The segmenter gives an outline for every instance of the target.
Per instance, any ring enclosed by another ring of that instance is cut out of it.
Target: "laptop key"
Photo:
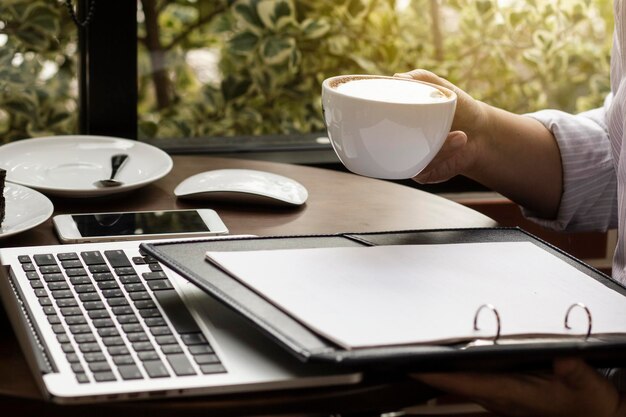
[[[84,373],[84,369],[80,363],[72,363],[71,366],[73,372],[76,373]]]
[[[58,273],[54,273],[52,274],[47,274],[43,275],[43,279],[48,283],[65,281],[65,277],[62,274]]]
[[[143,332],[138,332],[136,333],[129,333],[126,335],[129,341],[132,343],[149,341],[149,338],[147,334]]]
[[[189,350],[192,355],[213,353],[214,352],[210,345],[206,344],[207,345],[197,345],[189,346]]]
[[[83,307],[87,310],[91,310],[104,309],[106,308],[103,302],[101,301],[89,301],[84,303],[83,302]]]
[[[59,253],[58,255],[57,253],[57,257],[60,261],[69,260],[73,260],[78,259],[78,255],[75,253]]]
[[[142,257],[134,257],[133,256],[132,261],[135,265],[142,265],[146,264],[146,262],[144,258]]]
[[[205,365],[200,365],[201,372],[204,374],[222,373],[226,372],[226,370],[222,364],[209,364]]]
[[[71,290],[57,290],[55,291],[51,291],[52,296],[56,299],[69,298],[73,298],[73,292],[72,294]]]
[[[76,307],[79,305],[74,297],[70,298],[56,300],[56,303],[59,308],[72,307]]]
[[[159,359],[159,354],[155,351],[144,351],[136,353],[141,361],[148,361],[155,360]]]
[[[71,316],[65,317],[65,321],[67,325],[72,325],[87,324],[87,322],[86,318],[82,315],[78,315],[74,316]]]
[[[89,317],[93,320],[94,319],[103,319],[111,317],[106,309],[101,309],[99,310],[89,310],[88,313]]]
[[[57,339],[59,343],[70,343],[70,339],[68,335],[65,333],[61,333],[63,334],[57,334]]]
[[[148,281],[148,285],[151,290],[154,291],[168,290],[173,289],[173,287],[169,280],[154,280],[152,281]]]
[[[98,382],[102,382],[115,381],[116,379],[115,375],[111,372],[110,371],[108,372],[97,372],[92,375],[94,375],[94,379]]]
[[[86,333],[84,334],[79,334],[74,337],[76,342],[79,344],[86,343],[93,343],[97,342],[97,340],[93,334],[94,333]]]
[[[128,315],[124,315],[116,316],[119,323],[123,325],[123,324],[127,324],[138,323],[139,321],[137,317],[133,314],[126,314]]]
[[[89,369],[93,372],[102,372],[111,371],[111,367],[109,365],[106,361],[102,361],[100,362],[94,362],[88,363],[88,365]]]
[[[110,270],[108,266],[104,264],[100,265],[89,265],[88,268],[90,272],[94,274],[99,273],[110,273]]]
[[[68,277],[85,276],[87,276],[87,271],[83,268],[71,268],[73,269],[69,269],[65,270],[65,274],[66,273]]]
[[[39,268],[39,272],[42,274],[46,274],[61,273],[61,268],[59,267],[55,264],[55,265],[42,266]]]
[[[117,288],[118,289],[112,289],[102,290],[102,293],[105,298],[112,298],[121,297],[125,296],[121,289]]]
[[[168,326],[156,326],[150,328],[150,331],[153,336],[158,336],[171,335],[172,333]]]
[[[127,333],[141,332],[143,331],[143,327],[138,323],[131,323],[129,324],[123,324],[122,327],[123,331]]]
[[[181,335],[181,337],[184,343],[189,346],[194,345],[202,344],[206,344],[208,342],[207,341],[204,336],[200,333],[195,333],[193,334],[185,334]]]
[[[134,350],[138,352],[145,351],[150,351],[155,349],[151,343],[152,342],[135,342],[137,343],[132,343],[132,346]]]
[[[107,337],[118,336],[120,335],[118,331],[115,327],[104,327],[106,328],[101,328],[97,329],[97,331],[100,337]]]
[[[150,280],[155,280],[166,279],[167,277],[165,273],[160,271],[158,272],[147,272],[142,274],[142,276],[145,280],[149,281]]]
[[[32,288],[35,289],[44,288],[44,283],[39,280],[32,280],[30,281],[29,281]]]
[[[52,301],[49,297],[45,296],[38,298],[39,302],[42,307],[51,306],[53,305]],[[45,294],[45,289],[44,292]]]
[[[152,360],[148,361],[144,361],[143,366],[150,378],[160,378],[169,376],[167,369],[161,360]]]
[[[107,299],[108,304],[112,307],[123,306],[129,305],[129,302],[123,297],[119,297],[117,298],[111,298]]]
[[[98,287],[102,290],[116,289],[120,287],[119,286],[116,281],[112,280],[110,281],[102,281],[98,282]]]
[[[96,291],[95,287],[90,283],[84,283],[86,284],[75,285],[74,288],[75,291],[80,294],[87,293],[92,293]]]
[[[69,285],[65,282],[64,281],[62,282],[50,282],[48,283],[48,287],[51,291],[58,290],[65,290],[69,289]],[[30,281],[33,282],[35,281]]]
[[[198,355],[194,356],[194,360],[200,365],[209,364],[219,363],[220,362],[218,358],[215,354],[206,354],[202,355]]]
[[[154,317],[152,318],[147,318],[144,320],[145,324],[149,327],[159,326],[163,326],[167,325],[163,317]]]
[[[115,273],[119,276],[131,275],[135,275],[136,274],[134,268],[130,267],[118,267],[120,268],[115,268]]]
[[[148,292],[146,291],[141,291],[137,292],[134,292],[129,294],[130,298],[134,301],[145,300],[151,300],[151,298]]]
[[[129,275],[121,276],[119,279],[122,284],[128,284],[141,283],[141,281],[139,277],[135,274],[131,275]]]
[[[124,365],[118,366],[118,370],[123,380],[130,380],[143,379],[141,372],[137,366],[133,364],[134,365]]]
[[[26,272],[27,279],[32,280],[39,280],[40,278],[39,274],[35,271],[28,271],[30,272]]]
[[[135,307],[140,310],[143,309],[152,308],[156,308],[156,304],[151,300],[139,300],[134,303]]]
[[[108,318],[105,318],[101,319],[96,319],[92,321],[92,323],[97,329],[107,327],[115,327],[115,325],[112,319]]]
[[[78,268],[83,266],[80,260],[76,259],[74,260],[67,260],[61,261],[61,265],[64,269],[73,268]]]
[[[61,324],[61,320],[59,316],[57,315],[48,315],[47,318],[49,324],[54,325]]]
[[[24,272],[35,271],[36,271],[36,268],[34,264],[30,263],[25,263],[21,265]]]
[[[161,313],[158,309],[154,308],[156,309],[147,309],[139,310],[139,314],[144,318],[162,317]]]
[[[105,272],[101,273],[93,273],[92,277],[95,281],[99,282],[114,281],[114,275],[109,272]]]
[[[101,300],[99,294],[94,292],[92,293],[83,293],[79,294],[79,297],[82,302],[93,301],[99,301]]]
[[[62,351],[66,354],[74,353],[75,351],[71,343],[62,343],[61,346]]]
[[[44,314],[49,315],[53,315],[57,314],[57,309],[54,307],[50,305],[51,306],[43,306],[43,310]]]
[[[87,353],[102,352],[98,343],[82,343],[80,344],[79,345],[79,350],[83,353]]]
[[[123,315],[133,314],[134,312],[131,306],[129,305],[125,306],[120,306],[112,307],[112,311],[116,316]]]
[[[47,297],[48,295],[47,291],[44,289],[35,289],[34,291],[36,296],[40,298],[43,297]]]
[[[177,342],[176,338],[172,335],[165,335],[163,336],[158,336],[155,338],[158,345],[172,345],[177,344]]]
[[[71,277],[70,280],[71,284],[76,286],[80,285],[91,284],[91,279],[87,276],[78,276],[76,277]]]
[[[82,384],[83,383],[89,383],[89,379],[86,374],[82,373],[77,373],[76,376],[77,381]]]
[[[64,308],[60,308],[60,313],[64,316],[82,315],[82,310],[78,307],[62,307]]]
[[[115,346],[124,346],[125,344],[124,340],[119,336],[109,336],[111,337],[106,337],[102,338],[102,341],[104,345],[108,347]]]
[[[86,265],[95,265],[104,264],[106,263],[102,255],[99,251],[84,251],[86,252],[81,252],[81,256]]]
[[[193,367],[191,363],[184,354],[174,354],[165,356],[170,365],[173,369],[177,376],[181,376],[196,375],[196,372]]]
[[[99,362],[106,361],[106,358],[104,354],[100,351],[101,352],[93,352],[85,353],[83,357],[84,357],[85,361],[89,363],[94,362]]]
[[[65,333],[65,329],[63,325],[60,324],[56,324],[51,326],[54,333],[57,334],[61,334]]]
[[[107,348],[107,350],[111,356],[127,355],[131,354],[130,353],[129,349],[125,346],[111,346]]]
[[[119,250],[109,250],[104,252],[105,256],[113,268],[123,267],[128,267],[132,266],[131,262],[123,251]]]
[[[129,355],[121,355],[119,356],[113,356],[113,361],[116,366],[125,365],[134,365],[135,363],[133,358]]]
[[[74,335],[87,333],[91,333],[91,329],[89,325],[83,324],[79,325],[71,325],[69,326],[70,332]]]
[[[27,255],[19,255],[18,257],[18,261],[21,263],[31,263],[31,260],[29,256]]]
[[[69,363],[76,363],[80,362],[79,356],[75,353],[70,353],[66,355],[66,357]]]
[[[170,345],[165,345],[161,346],[161,349],[163,353],[167,355],[170,354],[183,353],[183,351],[181,347],[177,344],[168,344]]]
[[[158,302],[165,312],[166,316],[170,319],[175,330],[180,334],[191,333],[199,333],[200,329],[191,315],[188,309],[174,289],[169,290],[155,291],[154,295]]]
[[[38,255],[34,255],[33,257],[35,262],[38,266],[55,265],[57,265],[56,260],[52,254],[40,254]]]

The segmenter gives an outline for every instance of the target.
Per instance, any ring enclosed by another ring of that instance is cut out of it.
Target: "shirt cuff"
[[[613,163],[610,143],[604,117],[604,110],[600,108],[575,115],[555,110],[545,110],[525,115],[541,122],[556,138],[560,151],[563,170],[563,191],[557,217],[553,219],[543,219],[528,209],[522,208],[523,215],[541,225],[555,230],[582,231],[603,231],[617,226],[617,184],[616,171]]]

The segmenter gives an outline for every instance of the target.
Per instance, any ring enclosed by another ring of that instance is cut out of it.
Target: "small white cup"
[[[329,137],[335,151],[342,163],[352,172],[365,176],[384,179],[401,179],[412,178],[421,172],[440,150],[450,130],[454,115],[457,97],[453,91],[440,86],[409,79],[371,75],[343,75],[325,79],[322,85],[322,107]],[[367,79],[389,79],[399,83],[419,83],[435,88],[444,94],[442,98],[427,102],[395,102],[387,97],[383,100],[356,97],[339,91],[338,86],[344,83]]]

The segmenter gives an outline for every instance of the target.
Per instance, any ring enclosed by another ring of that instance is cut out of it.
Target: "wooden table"
[[[443,198],[401,185],[323,169],[266,162],[196,156],[174,156],[174,170],[168,176],[140,190],[112,197],[95,199],[53,199],[56,214],[78,212],[117,211],[213,207],[218,212],[232,234],[283,235],[470,227],[493,227],[496,222],[479,213]],[[65,416],[130,415],[203,415],[352,414],[392,411],[421,402],[432,395],[432,391],[402,375],[390,376],[369,375],[364,382],[356,386],[217,396],[184,399],[100,404],[96,406],[78,406],[64,407],[44,402],[26,365],[6,317],[0,315],[0,410],[6,415],[61,415]],[[302,183],[309,190],[309,199],[304,206],[296,208],[282,208],[249,204],[194,202],[177,201],[173,194],[174,188],[184,179],[199,172],[225,168],[257,169],[288,176]],[[2,247],[59,244],[50,220],[37,228],[0,241]]]

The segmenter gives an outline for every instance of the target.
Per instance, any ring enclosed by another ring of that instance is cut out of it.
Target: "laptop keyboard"
[[[144,255],[130,259],[122,250],[106,250],[51,254],[23,255],[18,258],[77,379],[78,383],[86,383],[188,376],[227,372],[156,260]],[[138,273],[137,267],[147,272]]]

